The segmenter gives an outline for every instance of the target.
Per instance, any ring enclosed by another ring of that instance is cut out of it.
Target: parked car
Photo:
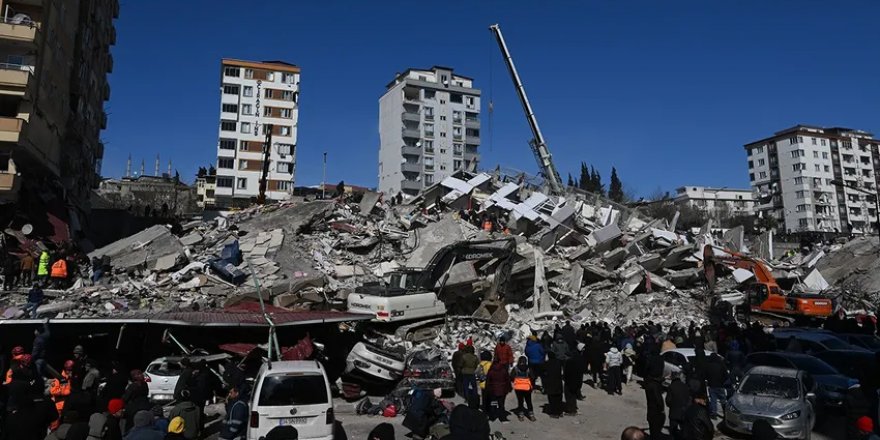
[[[813,355],[837,369],[841,373],[852,379],[861,381],[861,379],[873,374],[877,371],[877,361],[875,353],[855,350],[830,350]]]
[[[250,422],[247,434],[247,440],[258,440],[264,438],[271,429],[280,426],[293,426],[298,432],[298,439],[309,439],[332,440],[335,417],[327,374],[322,365],[316,361],[279,361],[271,363],[271,368],[266,364],[262,365],[255,380],[255,385],[250,404],[251,412]]]
[[[184,356],[167,356],[155,359],[148,365],[144,371],[145,378],[148,385],[148,397],[152,402],[157,403],[168,402],[174,399],[174,391],[183,368],[180,363]],[[191,356],[190,359],[194,362],[204,361],[217,372],[222,370],[219,363],[231,357],[227,354],[215,354],[211,355]]]
[[[880,338],[874,335],[864,334],[842,334],[836,333],[835,335],[851,345],[859,347],[874,353],[880,352]]]
[[[811,354],[827,350],[833,350],[862,349],[851,345],[833,333],[825,330],[817,329],[802,329],[798,328],[788,329],[775,329],[771,334],[775,338],[776,345],[779,350],[785,350],[787,347],[791,338],[795,338],[800,344],[804,353]]]
[[[396,381],[401,378],[405,365],[405,355],[380,348],[372,345],[359,342],[353,348],[347,357],[346,364],[345,373],[349,374],[356,370],[380,380],[389,381]]]
[[[695,349],[691,348],[677,348],[662,352],[661,355],[664,361],[664,377],[669,378],[672,373],[675,372],[687,371],[690,364],[695,360],[696,356]],[[706,350],[706,357],[710,356],[713,352]]]
[[[809,373],[796,369],[759,366],[749,370],[728,402],[724,422],[727,427],[736,432],[747,434],[751,433],[753,423],[761,419],[767,420],[781,438],[809,439],[816,420],[814,405],[815,396],[811,389],[814,385]]]
[[[815,381],[817,385],[816,390],[817,402],[820,407],[827,407],[838,408],[842,406],[846,392],[855,381],[840,373],[833,367],[818,358],[804,354],[785,352],[758,352],[747,355],[747,366],[766,366],[782,368],[791,368],[806,371]]]
[[[441,389],[444,395],[455,395],[455,384],[453,372],[449,362],[441,351],[430,349],[415,351],[407,359],[403,374],[404,378],[397,388],[411,388],[427,390]]]

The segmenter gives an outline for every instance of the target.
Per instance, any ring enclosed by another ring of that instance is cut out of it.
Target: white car
[[[262,365],[256,378],[250,404],[251,414],[247,440],[259,440],[267,435],[269,431],[278,426],[293,426],[298,432],[298,439],[332,440],[335,418],[329,383],[323,366],[316,361],[278,361]]]
[[[356,344],[347,357],[345,373],[351,373],[356,370],[385,381],[397,381],[402,377],[405,364],[403,355],[390,352],[374,346],[360,342]]]
[[[168,356],[154,359],[143,372],[148,385],[148,397],[151,402],[158,403],[171,402],[174,398],[174,392],[183,369],[183,367],[180,363],[184,356]],[[231,357],[229,354],[214,354],[216,355],[194,356],[189,357],[194,363],[203,360],[209,363],[214,363],[225,360]]]
[[[673,372],[681,373],[682,371],[687,369],[688,365],[695,360],[696,356],[695,350],[692,348],[677,348],[665,351],[660,354],[664,361],[664,378],[669,378]],[[706,349],[705,353],[707,357],[714,353]]]

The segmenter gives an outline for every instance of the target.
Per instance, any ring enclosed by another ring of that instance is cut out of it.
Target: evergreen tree
[[[623,202],[625,197],[624,195],[622,183],[620,180],[615,167],[612,167],[612,169],[609,186],[608,195],[611,200],[619,203]]]
[[[567,184],[568,187],[572,187],[576,186],[570,173],[568,173],[568,177]]]
[[[200,167],[198,168],[197,177],[200,177],[198,178],[205,177],[205,176],[207,173],[207,169],[204,167]]]
[[[578,183],[578,187],[582,190],[587,191],[591,191],[591,187],[592,181],[589,171],[585,162],[581,162],[581,168],[580,177]]]
[[[210,165],[208,169],[208,176],[212,176],[216,175],[216,170],[214,166],[212,165]]]
[[[595,168],[591,166],[590,169],[591,191],[598,194],[603,195],[605,194],[605,189],[602,183],[600,174]]]

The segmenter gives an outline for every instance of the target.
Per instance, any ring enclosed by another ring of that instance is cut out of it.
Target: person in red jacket
[[[507,343],[507,336],[501,336],[495,348],[495,353],[493,365],[498,364],[502,365],[505,369],[510,370],[514,365],[514,360],[512,348]]]
[[[496,361],[492,363],[487,375],[485,392],[489,393],[490,404],[489,421],[499,420],[503,423],[508,423],[507,414],[504,406],[507,394],[511,391],[511,380],[508,367]]]

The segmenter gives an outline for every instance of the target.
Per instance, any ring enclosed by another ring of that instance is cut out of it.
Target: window
[[[802,185],[803,183],[803,177],[796,177],[794,180],[795,185]]]
[[[243,133],[250,133],[251,131],[251,123],[249,122],[241,122],[241,127],[240,132]]]
[[[239,85],[225,84],[223,86],[223,92],[224,94],[233,95],[237,95],[239,92]]]
[[[282,76],[282,82],[288,84],[293,84],[295,80],[295,75],[292,73],[283,73]]]
[[[253,69],[245,69],[244,73],[244,77],[247,79],[252,79],[253,77],[254,72]]]
[[[252,105],[250,104],[241,104],[241,114],[244,115],[252,115]]]
[[[791,156],[792,158],[796,158],[803,157],[804,155],[804,151],[802,150],[794,150],[792,151],[791,152]]]
[[[446,84],[448,83],[448,76],[446,75],[441,75],[441,83]]]
[[[218,176],[216,180],[216,186],[220,188],[232,188],[233,184],[233,179],[232,177],[228,177]]]
[[[248,167],[248,161],[246,160],[241,159],[240,161],[239,159],[238,168],[240,170],[246,170]]]
[[[424,90],[424,99],[429,100],[434,100],[436,95],[436,92],[433,90]]]
[[[813,137],[811,137],[811,141],[812,145],[817,145],[817,139]]]
[[[826,146],[826,139],[821,139],[820,142],[821,140],[820,144],[823,146]]]
[[[442,115],[439,117],[440,121],[446,121],[447,117],[446,119],[446,116]]]
[[[224,68],[224,76],[231,77],[239,77],[240,75],[240,69],[237,67],[228,67],[228,66]]]
[[[748,156],[752,156],[753,152],[753,149],[751,148],[747,150],[747,154]]]
[[[814,164],[815,170],[816,172],[820,172],[821,170],[821,166],[818,164]]]
[[[289,191],[291,187],[291,182],[289,181],[276,181],[277,189],[275,190],[280,191]]]
[[[457,170],[461,169],[462,161],[460,160],[453,160],[453,170]]]
[[[238,111],[238,105],[234,104],[222,104],[222,112],[235,113],[239,112]]]
[[[805,228],[809,226],[809,220],[804,218],[798,220],[799,224],[799,227]]]
[[[280,136],[284,136],[286,137],[291,135],[291,127],[287,126],[281,126],[280,131]]]
[[[822,158],[824,159],[828,159],[829,157],[828,158],[828,154],[827,152],[823,152],[822,154]],[[823,141],[824,143],[824,140]]]
[[[759,173],[760,180],[761,179],[766,179],[767,177],[767,176],[766,172],[763,172],[763,171]]]
[[[272,108],[267,106],[263,108],[263,116],[266,117],[270,117],[272,112]],[[265,125],[264,127],[264,135],[265,133]]]
[[[796,212],[804,212],[808,211],[808,205],[804,204],[802,204],[796,206]]]
[[[763,153],[763,146],[761,146],[756,148],[756,153]]]
[[[425,120],[433,120],[434,118],[434,111],[433,107],[425,107],[424,110],[424,114]]]
[[[266,75],[266,80],[271,82],[274,81],[275,76],[275,72],[267,72]]]
[[[432,124],[425,124],[425,135],[433,137],[434,135],[434,125]]]
[[[474,97],[468,96],[466,99],[466,104],[468,108],[473,108],[475,105],[475,101]]]
[[[755,179],[755,175],[754,173],[750,173],[749,175],[750,181],[754,181]]]
[[[276,168],[278,173],[283,173],[292,174],[293,172],[293,164],[290,162],[277,162],[277,168]]]
[[[790,145],[798,144],[797,137],[792,137],[788,139],[790,140],[789,141]]]
[[[749,160],[751,161],[748,161],[748,168],[751,169],[755,166],[753,166],[753,161]]]
[[[802,199],[805,198],[805,193],[807,193],[803,190],[798,190],[800,191],[796,191],[796,196],[798,199]]]
[[[826,172],[830,172],[830,166],[826,165],[824,167],[824,171]]]
[[[425,156],[423,160],[425,170],[433,170],[434,168],[434,158],[429,156]]]
[[[293,145],[291,144],[277,144],[278,154],[283,155],[288,155],[292,154],[293,149]]]
[[[446,132],[440,132],[440,136],[441,138],[445,138],[446,136]]]
[[[462,151],[463,151],[461,143],[453,143],[453,154],[458,156],[462,155]]]
[[[805,164],[797,163],[796,163],[792,165],[792,170],[796,172],[805,169]]]
[[[433,153],[434,149],[433,140],[425,140],[423,141],[424,145],[424,149],[426,153]]]
[[[284,100],[294,102],[298,101],[297,100],[297,93],[293,91],[288,90],[284,90],[281,95],[281,99]]]
[[[222,137],[219,141],[219,148],[222,149],[229,150],[233,150],[235,149],[236,141],[235,139],[223,139]]]
[[[813,157],[817,159],[819,158],[819,152],[817,151],[813,151]]]
[[[462,131],[461,127],[455,126],[457,127],[453,127],[453,138],[457,140],[463,139],[462,138]]]
[[[234,121],[225,120],[221,120],[221,130],[224,131],[235,131],[236,129],[236,122]]]
[[[267,89],[264,89],[264,98],[271,99],[273,98],[273,90],[269,88],[265,88]]]
[[[247,178],[237,178],[236,183],[236,188],[239,189],[247,189]]]
[[[764,160],[763,158],[758,160],[758,165],[760,166],[764,166],[765,164],[765,158]]]
[[[798,143],[803,143],[803,138],[802,136],[798,136],[797,139]]]
[[[450,102],[453,103],[462,103],[463,101],[463,97],[461,94],[455,93],[451,93],[450,96]]]
[[[243,91],[243,96],[246,97],[253,97],[253,87],[251,86],[244,86]]]
[[[434,180],[434,178],[433,174],[425,174],[424,177],[424,182],[426,185],[430,185],[433,184]]]
[[[224,158],[220,157],[222,158],[218,158],[218,168],[225,169],[232,169],[234,164],[234,159],[232,158]]]
[[[454,124],[455,123],[461,123],[461,112],[459,111],[453,111],[453,115],[452,115]]]

